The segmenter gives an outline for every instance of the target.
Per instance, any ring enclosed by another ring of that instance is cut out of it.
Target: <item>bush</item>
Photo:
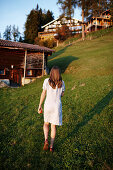
[[[56,41],[53,39],[48,39],[44,41],[40,40],[38,41],[38,45],[43,46],[50,48],[52,48],[56,46]]]
[[[67,39],[71,34],[68,26],[64,25],[62,27],[57,29],[57,34],[56,39],[61,40],[59,41],[63,41]]]
[[[47,42],[47,46],[50,48],[52,48],[56,46],[56,43],[54,39],[50,39],[46,40]]]

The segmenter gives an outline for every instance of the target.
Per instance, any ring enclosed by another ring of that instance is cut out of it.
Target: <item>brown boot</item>
[[[47,139],[44,143],[44,145],[43,150],[46,151],[49,149],[49,144]]]
[[[50,147],[50,152],[54,153],[52,152],[54,152],[54,148],[52,147]]]

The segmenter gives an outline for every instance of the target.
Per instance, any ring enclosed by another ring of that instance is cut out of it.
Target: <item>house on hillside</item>
[[[54,38],[54,40],[57,35],[57,29],[62,27],[64,25],[68,26],[70,31],[73,33],[71,34],[81,33],[81,28],[82,30],[81,23],[83,23],[79,20],[75,19],[71,19],[71,21],[65,17],[61,17],[57,18],[57,19],[50,22],[43,26],[41,27],[45,30],[43,32],[39,32],[38,35],[38,36],[40,39],[41,40],[45,40],[53,38]]]
[[[102,29],[108,28],[112,26],[113,26],[113,20],[112,22],[111,17],[110,10],[106,10],[108,11],[104,11],[103,14],[102,12],[100,16],[90,16],[87,23],[86,22],[85,30],[86,34],[88,32],[96,31]]]
[[[12,82],[17,83],[17,84],[22,85],[26,84],[32,81],[38,77],[43,76],[47,67],[47,60],[49,55],[51,55],[54,50],[44,47],[42,47],[38,45],[26,44],[28,43],[13,42],[6,40],[1,40],[0,38],[0,79],[9,79],[11,83]]]

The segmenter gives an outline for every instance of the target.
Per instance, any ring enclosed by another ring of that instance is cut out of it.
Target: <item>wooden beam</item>
[[[25,50],[23,48],[13,47],[5,47],[4,46],[0,47],[0,48],[9,49],[14,49],[21,50]]]
[[[42,76],[44,76],[44,50],[43,52],[43,58],[42,71]]]
[[[25,53],[24,66],[24,82],[23,86],[25,83],[25,79],[26,69],[26,65],[27,53],[27,49],[26,48]]]

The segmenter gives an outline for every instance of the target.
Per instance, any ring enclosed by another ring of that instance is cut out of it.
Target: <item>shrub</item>
[[[37,44],[41,46],[46,46],[44,47],[52,48],[56,46],[56,41],[54,39],[40,40],[37,36],[35,39],[35,44]]]
[[[56,46],[56,43],[54,39],[50,39],[46,40],[47,42],[47,46],[50,48],[52,48]]]
[[[70,31],[68,26],[64,25],[62,27],[57,29],[57,34],[56,39],[57,39],[61,41],[63,41],[67,39],[70,35]]]

